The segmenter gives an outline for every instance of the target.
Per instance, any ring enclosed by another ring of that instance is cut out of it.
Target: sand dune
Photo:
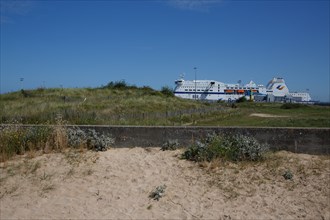
[[[267,162],[251,163],[235,163],[221,162],[200,164],[179,159],[182,150],[170,151],[162,151],[158,148],[124,148],[120,149],[111,149],[105,152],[89,152],[68,151],[64,153],[42,155],[31,159],[24,157],[19,157],[10,162],[0,164],[0,219],[143,219],[275,219],[330,219],[330,180],[330,157],[315,156],[285,152],[279,152],[272,156]],[[158,201],[148,197],[157,186],[166,185],[165,194]],[[292,180],[285,180],[282,175],[288,168],[294,175]]]

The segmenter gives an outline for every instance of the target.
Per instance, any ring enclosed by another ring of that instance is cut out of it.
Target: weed
[[[175,140],[168,140],[164,143],[163,144],[161,148],[161,150],[165,151],[166,150],[174,150],[178,149],[179,145],[179,143],[177,139]]]
[[[155,200],[159,201],[160,198],[163,197],[164,193],[165,193],[166,185],[160,185],[162,186],[157,186],[156,189],[149,194],[149,197]]]
[[[57,114],[56,119],[56,125],[53,130],[53,146],[55,150],[60,151],[67,147],[68,146],[67,139],[66,129],[64,126],[66,123],[65,119],[64,121],[61,114]]]
[[[293,175],[291,171],[290,170],[286,170],[284,174],[283,173],[283,177],[287,180],[291,180],[293,177]]]
[[[43,181],[50,180],[52,176],[53,175],[48,174],[47,175],[45,171],[41,177],[40,175],[40,180]]]
[[[50,191],[55,189],[55,185],[51,183],[49,183],[45,184],[42,188],[42,193],[46,193]]]

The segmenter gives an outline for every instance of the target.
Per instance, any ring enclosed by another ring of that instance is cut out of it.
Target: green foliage
[[[161,96],[161,93],[160,92],[155,90],[148,86],[144,86],[141,88],[141,92],[142,91],[144,96],[150,95],[153,96]]]
[[[97,133],[94,129],[88,129],[86,132],[81,129],[77,127],[73,127],[75,128],[67,128],[68,145],[71,147],[75,148],[83,146],[84,147],[85,146],[89,149],[97,151],[104,151],[108,149],[114,142],[114,139],[103,134],[101,134]]]
[[[108,85],[102,88],[115,89],[126,89],[128,86],[126,82],[124,81],[126,80],[122,80],[114,82],[112,81],[107,84]]]
[[[237,103],[240,103],[247,102],[247,100],[245,96],[243,96],[236,100]]]
[[[293,174],[292,174],[291,170],[286,170],[284,174],[283,173],[283,177],[287,180],[291,180],[293,178]]]
[[[164,193],[165,193],[166,185],[162,185],[157,187],[156,188],[156,189],[149,194],[149,198],[151,198],[155,200],[159,201],[160,198],[163,197]]]
[[[0,127],[0,161],[4,161],[8,159],[17,154],[23,154],[27,151],[32,150],[39,150],[43,149],[46,143],[49,139],[52,133],[52,129],[46,126],[42,127],[33,127],[29,129],[23,127],[19,124],[14,124],[9,126]]]
[[[165,86],[161,88],[161,93],[167,97],[174,97],[174,94],[173,89],[172,89],[167,86]]]
[[[203,161],[211,161],[217,158],[223,158],[235,161],[257,161],[262,159],[264,155],[269,149],[267,145],[263,145],[257,142],[254,138],[242,135],[228,135],[228,136],[211,134],[207,136],[204,140],[198,141],[184,152],[182,156],[185,159],[194,161],[198,162]]]
[[[77,127],[73,127],[75,128],[68,128],[67,131],[68,144],[70,147],[77,148],[81,146],[86,144],[87,137],[85,132],[79,128]]]
[[[163,144],[161,148],[161,150],[165,151],[166,150],[174,150],[178,149],[179,145],[179,144],[178,140],[168,140],[164,143]]]
[[[87,141],[87,145],[88,149],[91,149],[97,151],[104,151],[108,149],[114,142],[114,139],[103,134],[99,134],[93,129],[91,129],[87,131],[87,138],[86,136]]]

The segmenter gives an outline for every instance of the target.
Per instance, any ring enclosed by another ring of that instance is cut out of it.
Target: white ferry
[[[225,83],[213,80],[184,80],[182,76],[177,80],[175,82],[176,86],[174,90],[175,96],[187,99],[206,100],[216,101],[221,100],[225,101],[230,102],[234,101],[244,96],[249,100],[262,101],[275,102],[279,101],[286,102],[311,102],[311,97],[309,93],[303,92],[298,92],[290,93],[288,87],[287,87],[283,78],[274,78],[270,80],[267,86],[261,85],[257,85],[255,82],[251,81],[248,84],[242,85],[239,83],[233,84]]]

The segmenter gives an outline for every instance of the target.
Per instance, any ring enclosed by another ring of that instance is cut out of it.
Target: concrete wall
[[[104,134],[109,135],[115,138],[115,142],[114,147],[159,147],[166,141],[170,139],[177,139],[181,146],[187,146],[204,137],[209,133],[224,134],[241,134],[251,136],[255,138],[262,143],[267,143],[274,150],[285,150],[298,153],[319,154],[330,154],[330,128],[275,128],[241,127],[175,127],[167,127],[158,126],[154,127],[144,126],[79,126],[82,130],[89,129],[93,129]]]
[[[164,142],[168,140],[173,140],[177,139],[180,145],[184,147],[191,145],[195,141],[205,137],[208,134],[214,133],[219,134],[242,134],[256,138],[259,142],[268,144],[272,150],[285,150],[297,153],[319,154],[328,155],[330,154],[330,128],[276,128],[254,127],[204,127],[206,126],[197,127],[187,126],[189,127],[177,126],[93,126],[84,125],[74,127],[80,127],[82,130],[93,129],[100,133],[111,136],[116,139],[113,147],[161,147]],[[42,125],[22,125],[25,127],[44,126]],[[11,126],[7,125],[1,124],[0,127]]]

